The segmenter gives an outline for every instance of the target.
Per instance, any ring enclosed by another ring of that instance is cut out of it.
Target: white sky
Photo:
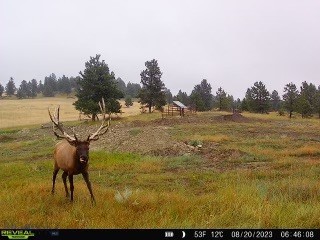
[[[181,89],[189,94],[195,85],[200,83],[205,77],[211,85],[214,93],[220,86],[235,97],[243,98],[247,88],[257,81],[263,81],[270,92],[275,89],[282,95],[284,85],[292,81],[299,86],[303,80],[320,86],[320,1],[314,0],[175,0],[100,0],[0,0],[0,83],[4,86],[12,75],[18,87],[22,80],[30,81],[33,77],[39,81],[53,72],[58,76],[77,76],[79,72],[84,70],[84,64],[92,56],[100,54],[115,74],[126,82],[140,83],[140,72],[145,69],[144,62],[156,58],[163,73],[162,80],[174,95]]]

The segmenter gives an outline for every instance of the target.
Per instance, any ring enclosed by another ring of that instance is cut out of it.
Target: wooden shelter
[[[173,103],[168,105],[167,107],[168,108],[163,111],[163,117],[166,116],[171,116],[178,115],[178,114],[182,117],[189,113],[191,113],[193,112],[190,108],[186,106],[182,103],[179,101],[173,101]]]

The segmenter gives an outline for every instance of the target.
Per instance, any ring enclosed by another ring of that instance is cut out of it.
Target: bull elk
[[[101,103],[99,102],[100,109],[103,116],[102,122],[100,126],[97,131],[89,135],[85,141],[82,141],[78,139],[74,131],[73,132],[73,137],[64,131],[62,124],[59,121],[59,107],[55,110],[53,116],[48,108],[49,116],[53,124],[53,132],[56,137],[63,140],[56,144],[54,151],[54,168],[52,180],[53,181],[52,190],[52,194],[54,194],[56,177],[60,169],[63,171],[62,177],[67,198],[69,195],[66,179],[69,178],[71,197],[71,201],[73,201],[74,184],[73,183],[73,176],[81,173],[85,181],[90,193],[92,202],[95,202],[91,184],[89,178],[88,170],[89,152],[89,148],[90,142],[98,140],[100,136],[104,134],[108,131],[110,124],[111,116],[106,124],[106,116],[105,103],[103,98]],[[56,130],[59,130],[62,134],[58,134]]]

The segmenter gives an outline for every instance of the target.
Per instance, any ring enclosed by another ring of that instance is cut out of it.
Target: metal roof
[[[174,104],[181,108],[187,108],[184,104],[179,101],[173,101]]]

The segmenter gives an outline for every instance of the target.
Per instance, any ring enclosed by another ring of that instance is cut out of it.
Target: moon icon
[[[182,231],[182,238],[185,238],[186,234],[185,231]]]

